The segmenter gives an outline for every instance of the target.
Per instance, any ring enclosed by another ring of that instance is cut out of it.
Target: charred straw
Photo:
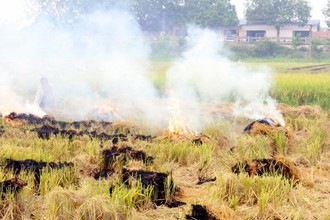
[[[31,159],[21,160],[5,159],[5,164],[4,168],[7,169],[13,169],[15,173],[16,174],[17,174],[22,170],[26,171],[27,170],[31,170],[42,169],[46,167],[48,167],[54,169],[60,169],[66,167],[73,167],[74,164],[71,162],[60,162],[56,163],[54,162],[50,162],[36,161]]]
[[[94,174],[94,179],[98,180],[102,178],[106,178],[110,176],[114,173],[114,169],[112,169],[104,168],[98,172]]]
[[[47,116],[47,115],[41,118],[37,116],[30,114],[18,114],[13,112],[8,115],[4,117],[11,120],[24,120],[31,124],[38,125],[42,125],[42,127],[32,129],[31,131],[37,132],[39,138],[49,140],[52,134],[56,136],[60,134],[64,137],[66,137],[71,140],[73,138],[77,136],[83,136],[85,135],[91,138],[95,138],[103,141],[115,140],[126,141],[128,140],[127,135],[121,133],[117,130],[112,134],[108,134],[103,132],[98,134],[95,130],[91,131],[84,130],[79,132],[70,128],[78,129],[82,129],[84,126],[87,130],[96,126],[101,127],[111,126],[113,122],[88,120],[86,121],[76,121],[70,122],[56,121],[53,117]],[[138,134],[133,136],[133,140],[144,140],[149,141],[155,138],[150,135],[144,135]]]
[[[141,170],[129,170],[123,167],[122,172],[122,181],[129,187],[130,187],[131,181],[132,178],[141,182],[142,188],[145,189],[152,187],[153,187],[153,193],[151,197],[153,202],[157,205],[164,205],[162,204],[168,205],[172,207],[172,202],[166,200],[166,192],[167,188],[169,190],[171,195],[173,195],[175,191],[175,187],[173,182],[172,179],[168,182],[169,175],[166,173],[157,172]],[[180,202],[181,206],[182,205],[186,203]],[[167,183],[170,182],[169,184]]]
[[[208,182],[213,182],[217,180],[217,178],[215,177],[199,177],[198,179],[198,183],[197,181],[196,185],[201,185]]]
[[[231,168],[234,173],[238,174],[242,172],[242,171],[248,173],[249,176],[256,176],[254,175],[261,176],[267,174],[276,174],[281,175],[288,179],[293,179],[291,180],[299,181],[301,178],[299,170],[296,167],[293,163],[287,159],[283,157],[279,157],[277,158],[273,158],[253,159],[252,161],[248,161],[240,162],[236,164]]]
[[[206,207],[198,204],[192,204],[192,211],[191,215],[186,215],[186,219],[189,220],[216,220],[216,217],[207,210]]]
[[[87,128],[91,128],[95,126],[101,126],[106,127],[104,126],[109,126],[113,123],[112,122],[100,121],[95,121],[91,120],[81,121],[68,122],[58,121],[56,120],[52,117],[47,115],[43,117],[39,117],[35,115],[22,113],[18,114],[14,112],[12,112],[4,117],[10,120],[24,120],[28,122],[30,124],[42,125],[46,124],[50,124],[54,126],[57,125],[62,129],[73,126],[75,129],[79,129],[83,126]]]
[[[19,175],[21,171],[30,172],[34,173],[34,177],[35,187],[39,188],[40,182],[40,177],[43,169],[46,168],[57,169],[61,169],[67,167],[72,167],[75,165],[71,162],[59,162],[57,163],[53,162],[49,162],[37,161],[30,159],[25,160],[21,160],[5,159],[4,165],[4,169],[7,170],[12,170],[15,175]]]
[[[21,180],[16,177],[14,178],[0,182],[0,191],[2,194],[2,199],[3,199],[6,193],[12,193],[16,195],[23,187],[27,185],[27,183],[22,180]]]
[[[0,126],[0,136],[2,136],[5,132],[5,130],[3,126]]]
[[[96,130],[92,131],[88,131],[86,130],[78,132],[78,131],[71,129],[63,129],[61,130],[55,127],[48,125],[43,125],[42,127],[33,129],[30,131],[37,132],[39,138],[41,139],[45,139],[49,140],[52,134],[56,136],[60,133],[62,137],[66,137],[70,140],[74,138],[74,137],[83,136],[85,135],[91,138],[96,138],[102,141],[112,140],[117,139],[122,141],[126,141],[128,140],[126,135],[122,134],[109,134],[103,133],[97,134]]]
[[[122,155],[124,156],[123,160],[126,161],[130,159],[139,160],[146,164],[151,163],[153,163],[154,157],[150,156],[147,156],[147,155],[144,151],[140,150],[135,150],[131,147],[128,146],[119,148],[115,146],[110,149],[103,150],[102,153],[104,161],[104,167],[107,167],[113,163],[117,160],[118,156]]]
[[[156,136],[146,135],[141,134],[137,134],[133,136],[134,141],[135,140],[150,141],[156,138],[154,137]]]
[[[103,150],[102,152],[103,160],[103,168],[93,176],[96,179],[106,178],[112,175],[115,171],[113,165],[117,162],[115,161],[121,160],[124,162],[126,162],[132,159],[141,161],[146,164],[154,163],[153,162],[154,158],[151,156],[147,156],[147,154],[143,151],[139,150],[135,150],[131,147],[128,146],[119,148],[115,146],[111,147],[113,148]]]

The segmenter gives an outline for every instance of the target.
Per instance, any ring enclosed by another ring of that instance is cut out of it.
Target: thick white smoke
[[[69,119],[83,119],[87,116],[93,117],[102,115],[106,118],[113,118],[113,115],[107,115],[108,112],[119,110],[114,117],[127,119],[140,117],[151,120],[159,118],[162,111],[159,105],[155,105],[158,100],[156,90],[146,76],[150,50],[137,23],[128,12],[114,8],[106,11],[95,11],[81,16],[73,25],[55,23],[43,16],[37,16],[33,24],[23,26],[19,25],[14,28],[8,28],[16,25],[16,23],[6,23],[6,28],[1,28],[0,43],[1,50],[0,54],[1,66],[0,75],[7,89],[2,88],[1,106],[0,111],[4,114],[9,111],[26,112],[27,108],[23,107],[25,103],[32,103],[41,77],[47,77],[54,90],[57,105],[56,110],[48,113]],[[11,99],[13,103],[2,104]],[[23,15],[26,11],[19,10]],[[23,7],[26,1],[21,1]]]
[[[153,124],[164,126],[171,120],[179,120],[186,128],[198,131],[213,118],[203,111],[208,102],[217,102],[236,101],[236,107],[232,115],[254,118],[267,117],[279,117],[274,104],[267,94],[270,86],[271,74],[267,68],[252,69],[241,63],[233,62],[221,55],[222,45],[215,32],[190,27],[187,39],[189,48],[167,71],[166,94],[161,96],[147,76],[149,64],[150,48],[138,24],[130,14],[125,10],[114,7],[105,11],[99,10],[91,11],[80,16],[75,15],[75,22],[56,22],[45,15],[41,16],[41,6],[35,5],[28,0],[15,0],[15,5],[0,3],[1,10],[11,10],[14,6],[15,16],[0,16],[0,112],[4,115],[12,111],[36,114],[41,116],[45,114],[33,101],[41,77],[47,77],[54,90],[57,109],[47,113],[59,118],[78,120],[89,118],[138,120]]]
[[[192,121],[191,126],[195,129],[200,128],[204,123],[209,121],[208,115],[204,115],[201,119],[201,106],[212,101],[222,102],[231,101],[235,101],[233,116],[238,116],[256,119],[264,117],[272,117],[283,123],[282,117],[277,111],[273,100],[269,97],[268,92],[271,85],[271,71],[265,67],[250,68],[245,65],[238,62],[233,62],[219,54],[223,48],[222,43],[215,32],[194,27],[191,27],[188,31],[188,43],[189,49],[183,54],[182,59],[178,60],[174,64],[169,70],[167,76],[167,85],[172,91],[176,98],[180,100],[179,103],[189,103],[190,106],[180,111],[186,112],[185,117],[190,117],[185,121]]]
[[[1,28],[12,29],[19,29],[32,23],[33,23],[37,13],[39,10],[39,6],[35,1],[25,0],[12,0],[8,1],[1,1],[0,6],[0,26]]]

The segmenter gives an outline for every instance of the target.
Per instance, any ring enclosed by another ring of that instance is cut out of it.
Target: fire
[[[182,121],[178,120],[176,120],[173,118],[172,117],[169,121],[168,130],[170,133],[175,134],[187,133],[188,131],[188,129],[184,126]]]
[[[6,96],[4,100],[8,100],[5,105],[0,105],[0,112],[3,116],[8,115],[12,112],[22,113],[31,114],[35,115],[39,117],[42,117],[46,115],[46,112],[41,109],[38,105],[32,104],[27,101],[24,104],[24,100],[21,99],[21,97],[13,96],[15,97],[11,98],[8,95],[8,99]],[[0,98],[1,100],[1,96]]]
[[[172,98],[170,101],[169,109],[170,111],[170,117],[168,125],[168,130],[170,134],[178,135],[181,134],[185,134],[190,133],[189,124],[189,118],[183,116],[179,103],[180,102],[176,99]]]

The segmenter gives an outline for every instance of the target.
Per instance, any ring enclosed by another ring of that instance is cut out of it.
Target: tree
[[[277,31],[277,38],[279,42],[280,29],[284,24],[293,22],[298,24],[298,25],[302,26],[306,25],[311,16],[310,14],[311,8],[306,0],[246,0],[246,8],[245,15],[248,22],[260,22],[264,23],[268,25],[274,26]]]
[[[142,29],[153,30],[160,30],[164,31],[168,29],[177,23],[180,14],[181,6],[179,0],[131,0],[131,6],[130,10],[135,16],[135,17],[140,24]]]
[[[131,0],[133,4],[131,8],[136,17],[136,18],[144,29],[151,29],[155,30],[162,29],[168,29],[176,25],[183,25],[193,23],[203,27],[214,28],[222,26],[229,26],[238,24],[238,20],[235,8],[235,6],[230,3],[230,0],[184,0],[186,1],[178,0]]]
[[[230,3],[230,0],[120,0],[122,1],[114,0],[59,0],[55,1],[49,0],[37,0],[43,15],[51,19],[56,23],[67,23],[71,24],[78,20],[82,16],[96,10],[106,10],[111,8],[120,6],[132,13],[141,26],[142,30],[166,31],[171,29],[175,26],[179,26],[192,23],[205,27],[212,28],[227,26],[237,25],[238,23],[235,6]]]
[[[238,25],[238,20],[236,12],[235,6],[230,3],[230,0],[189,0],[185,1],[183,15],[182,20],[183,18],[183,23],[193,23],[199,25],[203,27],[214,28],[220,27]]]
[[[327,5],[323,10],[323,13],[326,19],[326,24],[327,22],[328,27],[330,27],[330,0],[328,0]]]
[[[82,16],[91,12],[95,10],[105,10],[110,8],[114,6],[114,5],[118,6],[119,4],[114,0],[100,0],[96,1],[90,0],[59,0],[55,1],[51,0],[37,0],[39,7],[42,16],[46,16],[47,18],[51,20],[55,23],[64,24],[69,24],[73,23],[77,20]],[[124,5],[127,0],[123,1],[120,3]]]

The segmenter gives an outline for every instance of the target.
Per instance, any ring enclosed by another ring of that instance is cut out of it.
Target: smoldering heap
[[[261,176],[266,174],[270,175],[274,174],[279,175],[281,175],[286,178],[297,182],[301,181],[302,178],[300,172],[293,162],[286,158],[282,156],[276,156],[278,157],[271,158],[255,159],[248,161],[240,162],[236,164],[231,168],[234,173],[238,174],[242,172],[247,172],[249,176]]]
[[[201,145],[205,143],[211,143],[211,138],[208,136],[202,133],[195,134],[195,133],[191,131],[189,132],[174,132],[166,131],[164,134],[154,139],[162,141],[165,140],[170,140],[171,142],[184,141],[190,141],[192,144],[197,145]]]
[[[61,169],[67,167],[72,167],[75,165],[71,162],[60,162],[56,163],[54,162],[50,162],[36,161],[31,159],[21,160],[7,159],[9,158],[5,159],[4,160],[4,170],[13,172],[15,176],[19,175],[21,171],[29,172],[34,174],[34,180],[35,188],[38,189],[40,184],[40,179],[42,172],[43,168],[57,169]]]
[[[257,134],[265,135],[276,132],[280,131],[285,132],[285,134],[287,138],[291,138],[291,133],[288,129],[288,128],[283,126],[279,123],[274,120],[275,119],[267,118],[268,117],[265,118],[256,120],[247,125],[244,129],[244,132],[253,135],[259,135]]]

